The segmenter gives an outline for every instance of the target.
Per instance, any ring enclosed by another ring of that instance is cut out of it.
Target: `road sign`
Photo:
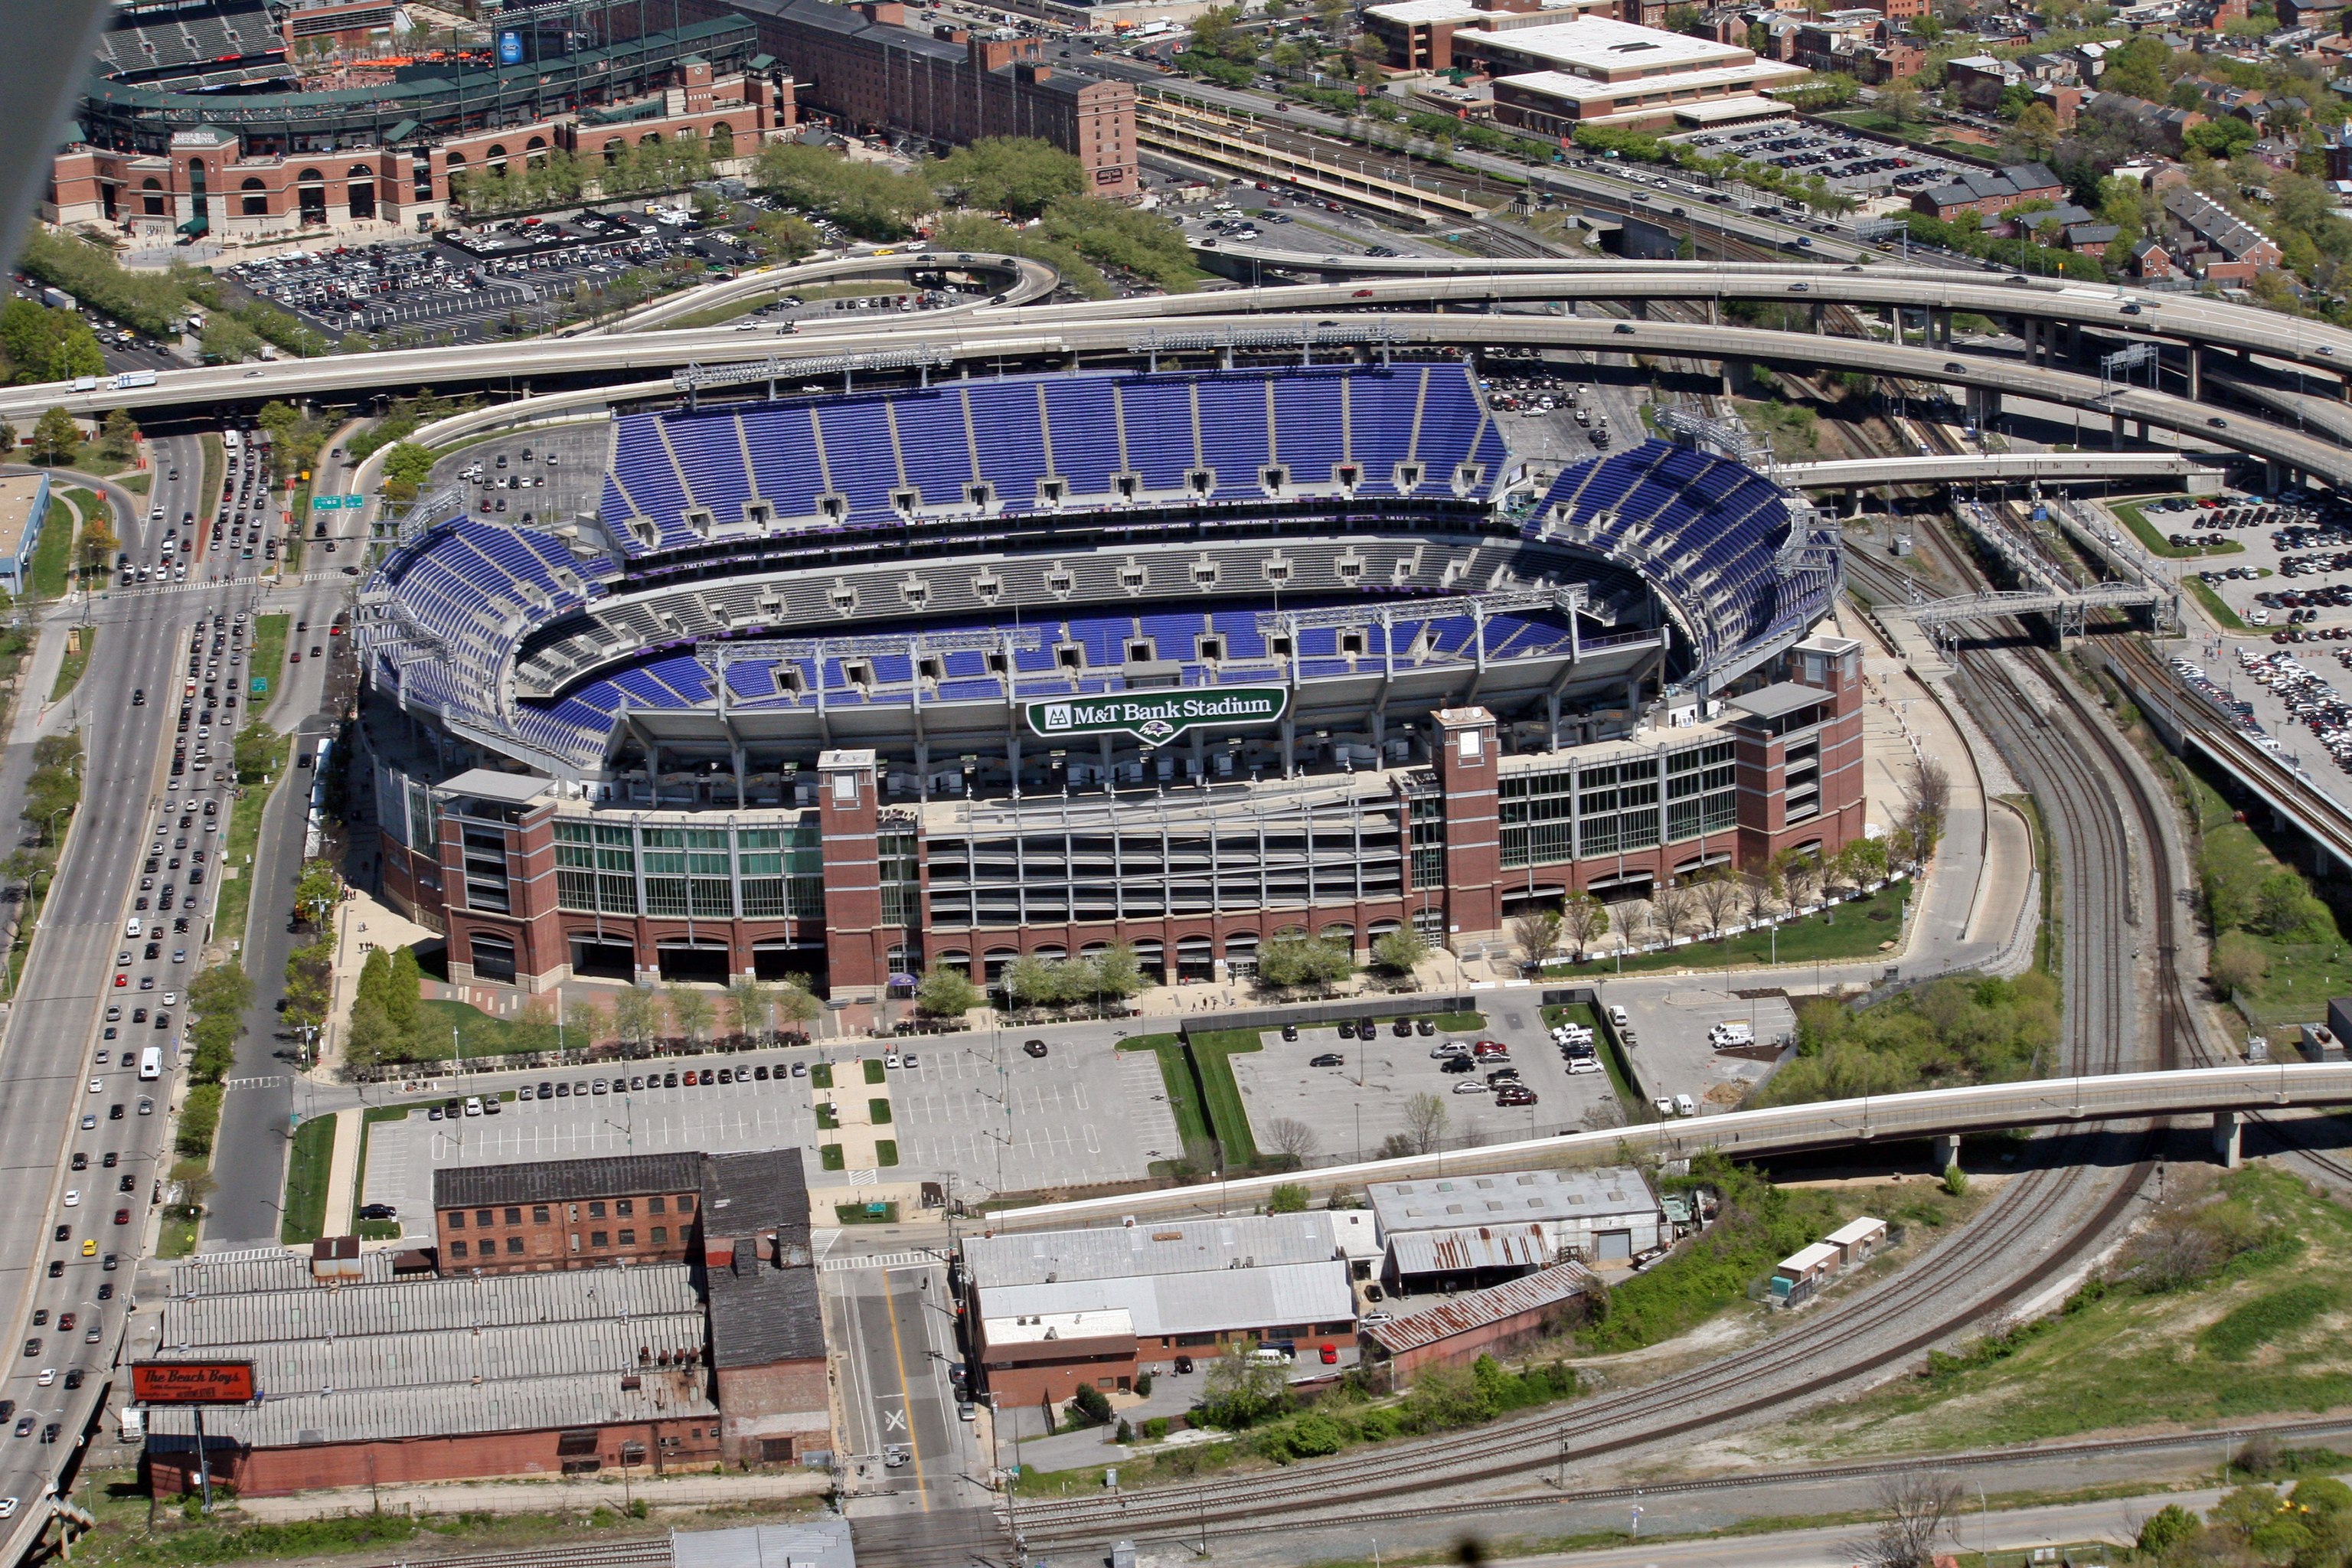
[[[253,677],[250,682],[250,692],[254,695],[261,695],[267,692],[268,682],[266,677]]]

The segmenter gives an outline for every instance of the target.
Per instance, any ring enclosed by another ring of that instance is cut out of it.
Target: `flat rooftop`
[[[1744,46],[1728,45],[1587,14],[1574,20],[1539,26],[1501,30],[1460,30],[1454,36],[1457,43],[1492,41],[1517,53],[1547,58],[1580,73],[1648,73],[1663,69],[1679,72],[1727,61],[1750,53]]]
[[[982,1289],[1226,1271],[1238,1275],[1290,1265],[1325,1262],[1341,1256],[1328,1218],[1320,1213],[1144,1223],[1076,1230],[965,1237],[962,1249],[973,1283]],[[1019,1309],[1022,1313],[1058,1310],[1043,1306]],[[996,1316],[1000,1310],[992,1299],[990,1315]]]
[[[1630,1167],[1601,1167],[1590,1170],[1542,1170],[1369,1184],[1366,1192],[1385,1237],[1405,1233],[1541,1222],[1579,1224],[1609,1215],[1657,1213],[1657,1203],[1639,1171]]]
[[[15,558],[21,551],[25,539],[35,522],[35,507],[41,504],[47,492],[47,476],[43,474],[25,475],[0,475],[0,559]]]
[[[1612,100],[1642,92],[1685,91],[1717,86],[1729,87],[1775,83],[1806,76],[1804,68],[1760,58],[1746,65],[1687,71],[1654,80],[1642,79],[1608,81],[1559,69],[1504,74],[1496,79],[1498,86],[1507,86],[1553,98],[1582,103],[1591,100]],[[1675,104],[1676,109],[1693,106]]]

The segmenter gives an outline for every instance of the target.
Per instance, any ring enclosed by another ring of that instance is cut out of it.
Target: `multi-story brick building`
[[[358,1254],[324,1274],[293,1251],[190,1260],[174,1269],[159,1359],[252,1362],[262,1401],[205,1411],[211,1478],[249,1494],[501,1477],[639,1473],[793,1464],[832,1446],[823,1323],[808,1244],[808,1202],[797,1150],[551,1162],[481,1172],[518,1204],[493,1206],[492,1235],[525,1237],[524,1259],[535,1258],[533,1206],[557,1215],[603,1205],[616,1224],[618,1204],[662,1205],[670,1240],[625,1268],[572,1272],[567,1236],[542,1267],[492,1272],[448,1256],[459,1237],[477,1247],[484,1235],[476,1207],[454,1228],[454,1206],[441,1208],[443,1271],[410,1270],[389,1251]],[[149,1475],[161,1492],[196,1488],[192,1412],[161,1405],[147,1411]]]
[[[1617,0],[1394,0],[1391,4],[1370,5],[1363,11],[1364,29],[1385,48],[1385,67],[1400,74],[1448,71],[1456,66],[1452,37],[1465,27],[1492,32],[1548,24],[1581,14],[1616,15]]]
[[[628,1263],[676,1262],[686,1259],[693,1249],[702,1174],[698,1156],[684,1153],[629,1156],[439,1169],[434,1174],[434,1205],[439,1226],[441,1270],[449,1274],[541,1272]]]
[[[858,131],[894,131],[953,144],[998,136],[1038,137],[1080,158],[1094,195],[1123,198],[1138,195],[1135,89],[1129,83],[1096,78],[1047,58],[1042,38],[1010,32],[974,34],[947,25],[922,31],[907,25],[906,7],[897,0],[870,0],[852,6],[824,0],[679,0],[687,15],[703,17],[748,15],[756,25],[760,45],[802,84],[806,100]]]

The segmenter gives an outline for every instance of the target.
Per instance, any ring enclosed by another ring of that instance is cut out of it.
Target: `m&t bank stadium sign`
[[[1108,734],[1131,734],[1150,747],[1162,746],[1187,730],[1200,726],[1249,726],[1276,723],[1286,711],[1289,693],[1285,688],[1232,688],[1217,689],[1035,701],[1024,705],[1027,724],[1034,733],[1045,739],[1065,739]]]

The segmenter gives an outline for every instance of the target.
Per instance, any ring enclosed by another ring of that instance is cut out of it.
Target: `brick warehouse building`
[[[403,1273],[387,1251],[362,1255],[357,1277],[321,1281],[299,1254],[274,1250],[193,1260],[174,1268],[158,1359],[253,1361],[257,1403],[205,1411],[206,1443],[213,1476],[253,1496],[325,1488],[528,1475],[589,1474],[614,1468],[651,1475],[727,1465],[791,1464],[830,1446],[824,1331],[807,1242],[807,1200],[796,1152],[670,1157],[694,1167],[697,1227],[687,1260],[512,1274]],[[148,1409],[146,1462],[158,1492],[195,1489],[193,1413],[158,1405]],[[638,1184],[586,1169],[602,1161],[554,1162],[565,1179],[548,1192],[559,1203]]]
[[[434,1204],[440,1234],[439,1260],[443,1274],[539,1272],[627,1263],[684,1262],[692,1251],[703,1177],[702,1160],[690,1152],[438,1169],[434,1173]]]
[[[682,0],[684,14],[701,18],[747,15],[756,23],[760,46],[794,77],[807,100],[862,131],[889,129],[955,144],[996,135],[1042,138],[1081,159],[1094,195],[1122,198],[1139,195],[1134,86],[1086,74],[1044,58],[1044,39],[1004,34],[972,35],[950,26],[920,30],[907,26],[905,6],[894,0],[843,5],[825,0]]]

